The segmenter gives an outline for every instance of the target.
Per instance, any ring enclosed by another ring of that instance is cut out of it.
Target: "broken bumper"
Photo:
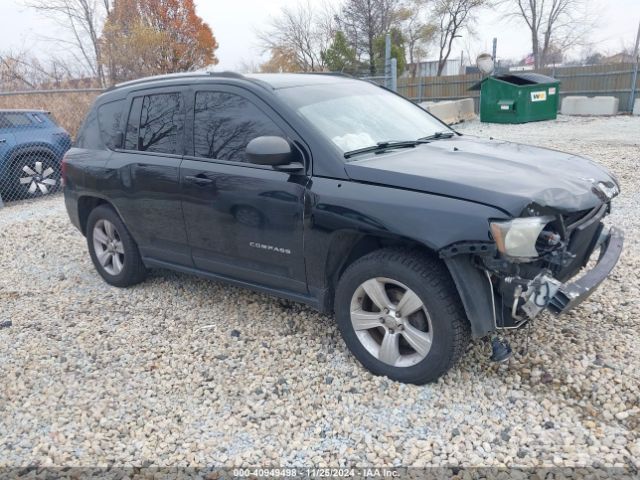
[[[578,305],[588,298],[602,282],[606,279],[617,263],[623,250],[624,236],[622,231],[612,227],[608,235],[602,243],[600,257],[596,266],[574,282],[562,285],[551,300],[547,306],[548,310],[557,315],[565,313]]]

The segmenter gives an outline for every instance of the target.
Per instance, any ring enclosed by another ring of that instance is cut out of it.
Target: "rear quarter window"
[[[75,143],[75,147],[85,149],[100,150],[105,148],[100,132],[98,121],[97,109],[93,107],[88,114],[79,130]]]
[[[123,99],[101,105],[98,109],[98,121],[101,137],[104,144],[111,149],[122,148],[122,123],[126,101]]]

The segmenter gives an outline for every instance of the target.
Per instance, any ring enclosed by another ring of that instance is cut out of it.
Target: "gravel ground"
[[[94,271],[82,237],[68,222],[60,196],[0,209],[0,323],[13,322],[0,330],[0,466],[188,465],[404,466],[441,465],[484,466],[640,466],[640,355],[638,348],[640,281],[639,221],[640,118],[569,119],[519,126],[482,125],[474,121],[459,127],[464,132],[542,145],[590,156],[611,168],[619,176],[624,190],[611,221],[627,229],[627,246],[619,267],[589,302],[563,318],[541,317],[531,330],[528,354],[524,354],[526,331],[509,335],[519,353],[506,365],[489,364],[487,345],[475,341],[461,364],[436,384],[420,387],[398,384],[370,375],[347,353],[332,319],[304,307],[236,288],[167,272],[153,272],[146,284],[127,290],[110,289]]]

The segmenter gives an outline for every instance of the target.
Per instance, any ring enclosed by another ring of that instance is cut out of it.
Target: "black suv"
[[[545,309],[560,315],[586,298],[606,277],[621,256],[622,232],[602,225],[620,188],[614,176],[593,162],[573,155],[501,141],[460,135],[411,102],[376,85],[342,76],[303,74],[250,75],[201,73],[151,78],[118,85],[97,99],[64,163],[65,201],[71,221],[86,236],[90,255],[100,275],[110,284],[122,288],[143,281],[147,268],[167,268],[225,281],[300,302],[335,316],[346,344],[362,364],[375,373],[400,381],[421,384],[435,379],[447,371],[464,352],[470,335],[492,339],[495,361],[507,358],[510,350],[497,332],[522,326]],[[576,281],[569,283],[598,249],[598,263]]]

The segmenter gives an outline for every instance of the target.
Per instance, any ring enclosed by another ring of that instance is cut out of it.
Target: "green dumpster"
[[[511,73],[488,77],[472,87],[470,90],[480,90],[480,117],[482,122],[497,123],[522,123],[556,119],[557,115],[560,82],[554,78],[535,73],[523,72],[513,72]]]

